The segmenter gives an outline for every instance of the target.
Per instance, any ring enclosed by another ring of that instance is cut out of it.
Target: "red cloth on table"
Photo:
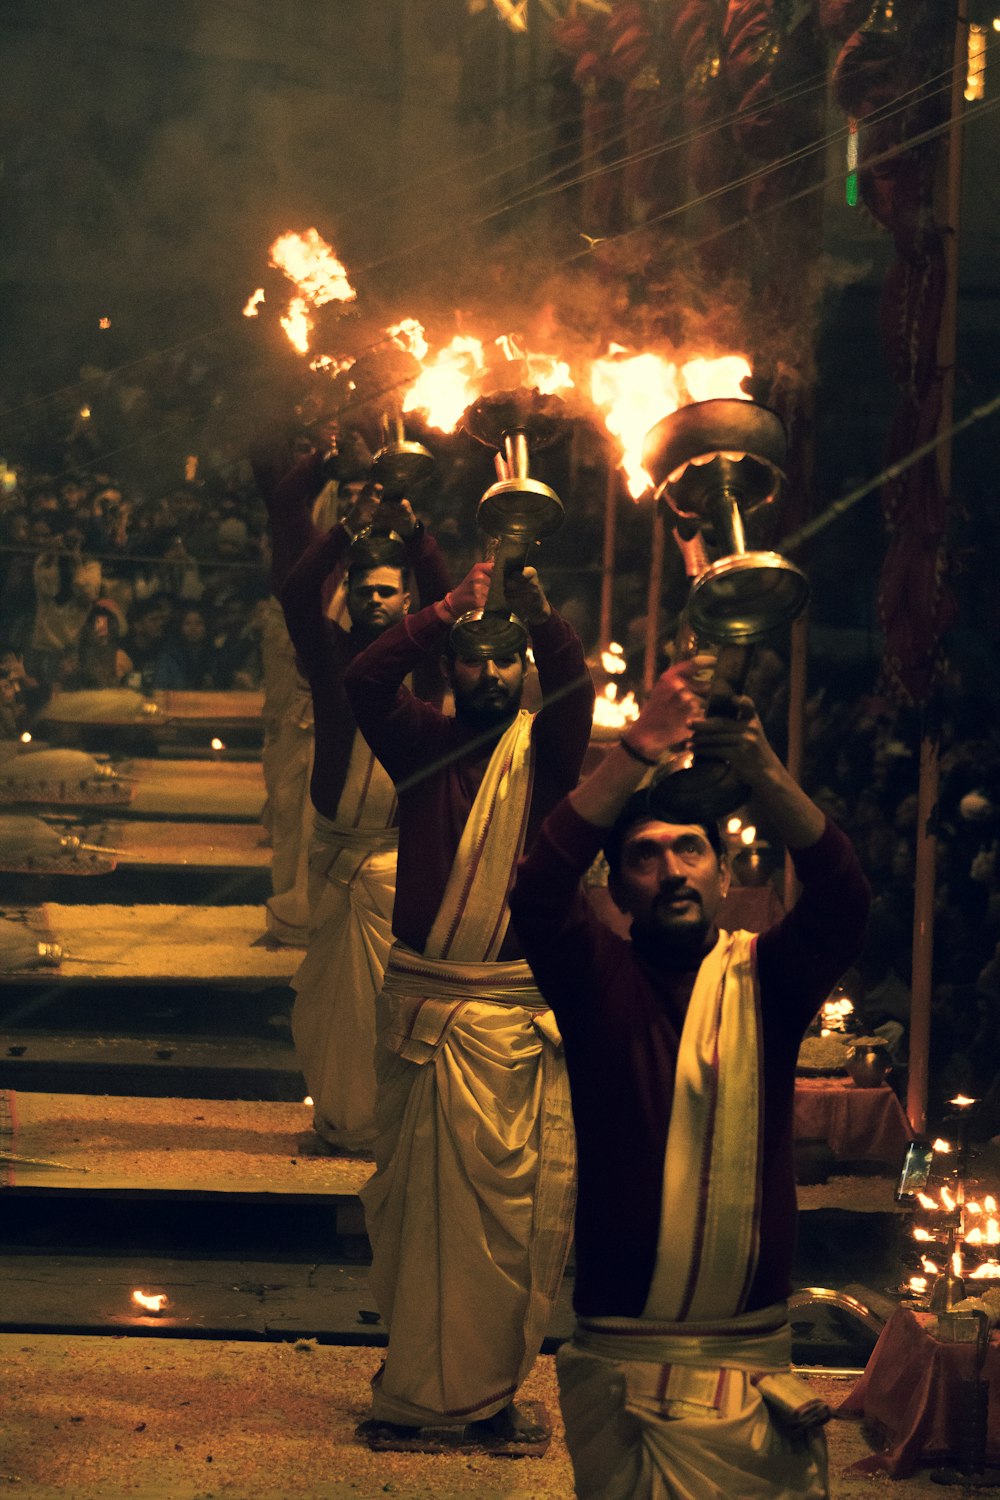
[[[834,1414],[839,1418],[863,1418],[875,1437],[885,1443],[885,1451],[856,1462],[849,1472],[886,1473],[893,1478],[908,1478],[930,1454],[939,1459],[953,1452],[956,1445],[961,1382],[975,1377],[975,1345],[940,1342],[930,1331],[936,1320],[931,1316],[900,1308],[890,1317],[856,1387]],[[1000,1457],[1000,1338],[992,1336],[981,1376],[990,1386],[987,1442],[988,1456]]]
[[[851,1079],[842,1077],[800,1078],[796,1080],[794,1130],[797,1139],[817,1139],[826,1142],[837,1157],[843,1160],[883,1162],[894,1167],[901,1167],[904,1150],[914,1134],[897,1097],[887,1083],[871,1089],[858,1087]]]

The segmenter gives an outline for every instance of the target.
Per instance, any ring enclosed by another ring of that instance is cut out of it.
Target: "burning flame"
[[[596,726],[607,728],[621,728],[638,718],[639,708],[633,692],[629,692],[619,701],[617,697],[617,684],[610,682],[606,684],[603,693],[596,696],[593,721]]]
[[[527,366],[527,377],[526,384],[537,389],[542,394],[555,394],[572,388],[574,383],[571,376],[568,363],[554,356],[535,354],[529,352],[524,355]]]
[[[936,1138],[932,1144],[932,1152],[940,1154],[950,1154],[952,1150],[951,1143],[942,1138]]]
[[[743,356],[732,355],[709,359],[696,357],[683,364],[682,375],[691,401],[698,402],[711,399],[728,398],[750,399],[742,388],[742,382],[753,373],[748,362]]]
[[[162,1312],[168,1305],[169,1299],[166,1293],[148,1293],[137,1289],[132,1292],[132,1301],[146,1311],[152,1313]]]
[[[608,648],[601,653],[601,665],[606,672],[611,675],[617,675],[623,673],[628,669],[625,661],[623,648],[618,642],[610,642]]]
[[[757,830],[754,825],[746,825],[741,829],[739,837],[743,844],[748,846],[753,844],[756,838]],[[841,1002],[835,1002],[836,1005]]]
[[[313,326],[313,322],[308,313],[308,305],[304,297],[294,295],[289,304],[287,313],[282,315],[279,320],[294,348],[302,355],[309,351],[309,341]]]
[[[310,363],[310,369],[318,373],[327,373],[332,378],[351,369],[357,361],[352,357],[346,357],[340,360],[328,355],[318,355]]]
[[[103,315],[99,320],[99,327],[101,330],[105,330],[109,329],[111,325],[111,318]]]
[[[594,361],[591,370],[590,393],[595,405],[604,410],[607,429],[620,440],[623,452],[622,465],[632,499],[638,499],[650,489],[652,482],[641,464],[642,447],[646,435],[655,424],[682,404],[677,368],[673,363],[655,354],[630,354],[622,346],[612,345],[607,356]]]
[[[30,732],[24,731],[20,736],[20,743],[27,744],[32,742],[32,736]]]
[[[947,1101],[954,1107],[960,1109],[967,1108],[979,1101],[973,1098],[960,1094]]]
[[[357,293],[351,285],[345,268],[331,247],[319,234],[314,227],[302,233],[288,232],[278,237],[270,247],[270,264],[280,270],[295,284],[300,295],[316,308],[332,301],[348,302],[356,299]]]
[[[917,1295],[922,1295],[926,1293],[928,1286],[928,1279],[924,1276],[918,1276],[914,1275],[909,1280],[907,1285],[910,1290]]]
[[[217,737],[213,737],[210,742],[210,746],[212,750],[217,752],[226,749],[225,745],[223,741]]]
[[[620,440],[623,451],[622,465],[631,496],[637,500],[650,489],[653,483],[641,464],[645,435],[661,420],[686,403],[722,397],[750,399],[741,384],[753,372],[744,356],[730,355],[712,359],[696,356],[679,367],[671,359],[652,353],[632,354],[620,345],[611,344],[607,356],[592,363],[590,392],[593,403],[604,411],[607,429]]]
[[[403,399],[403,411],[422,411],[431,425],[442,431],[453,431],[463,413],[478,393],[477,374],[484,369],[484,350],[482,342],[474,337],[460,334],[455,336],[449,344],[440,349],[431,361],[424,364],[422,371]]]
[[[250,318],[259,316],[258,309],[265,301],[265,292],[263,288],[258,288],[248,300],[243,309],[243,316]]]
[[[423,326],[417,319],[408,317],[403,319],[398,323],[387,328],[386,332],[390,339],[420,362],[430,353]]]

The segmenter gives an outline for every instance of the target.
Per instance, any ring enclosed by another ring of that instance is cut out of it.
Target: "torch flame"
[[[454,431],[462,414],[478,394],[478,383],[475,377],[484,367],[483,343],[474,337],[460,334],[456,336],[427,363],[404,397],[403,412],[418,410],[424,413],[430,425],[444,432]]]
[[[612,345],[607,356],[594,361],[591,368],[590,392],[593,403],[604,411],[606,428],[620,441],[623,453],[620,467],[624,470],[630,494],[637,500],[651,488],[652,481],[642,466],[641,457],[645,436],[657,422],[677,409],[681,399],[677,368],[672,362],[652,353],[630,355],[622,346]]]
[[[169,1299],[166,1293],[148,1293],[138,1289],[132,1291],[132,1301],[148,1312],[159,1313],[168,1305]]]
[[[679,367],[668,358],[653,353],[631,354],[622,346],[612,344],[606,357],[594,361],[591,370],[591,398],[604,412],[607,429],[620,440],[623,450],[622,465],[631,495],[637,500],[650,489],[652,483],[641,462],[644,439],[650,429],[688,400],[698,401],[722,397],[750,399],[740,384],[753,372],[744,356],[731,355],[710,359],[697,355]]]
[[[417,319],[408,317],[386,329],[387,335],[399,346],[415,357],[418,361],[423,361],[430,352],[423,327]]]
[[[682,369],[683,380],[691,400],[695,402],[719,398],[751,399],[742,388],[742,382],[753,374],[746,358],[738,354],[711,359],[696,357],[685,363]]]
[[[351,285],[345,268],[331,247],[319,234],[314,227],[302,233],[288,232],[278,237],[270,247],[270,264],[281,271],[295,284],[298,291],[312,305],[318,307],[333,301],[348,302],[356,299],[357,293]]]
[[[308,305],[304,297],[295,296],[290,301],[287,313],[281,316],[279,320],[294,348],[301,354],[307,353],[309,348],[309,339],[314,325],[308,313]]]

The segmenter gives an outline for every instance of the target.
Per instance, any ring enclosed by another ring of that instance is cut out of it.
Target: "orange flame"
[[[612,345],[607,356],[594,361],[591,368],[590,393],[595,405],[604,411],[607,429],[619,439],[623,451],[622,464],[631,496],[638,500],[651,486],[651,480],[641,464],[643,442],[647,433],[662,418],[677,409],[681,400],[677,368],[672,362],[652,353],[630,355],[622,346]]]
[[[479,382],[476,378],[484,368],[484,351],[482,342],[472,336],[456,335],[449,344],[440,349],[431,361],[425,363],[422,371],[404,397],[403,411],[422,411],[431,425],[445,432],[454,430],[463,413],[479,392]]]
[[[385,329],[386,333],[398,346],[414,356],[419,361],[423,361],[430,352],[423,327],[417,319],[408,317]]]
[[[258,288],[254,292],[245,305],[243,309],[243,316],[250,318],[259,316],[258,312],[259,306],[265,302],[265,292],[263,288]]]
[[[270,264],[280,270],[295,284],[298,291],[312,305],[318,307],[333,301],[348,302],[356,299],[357,293],[351,285],[345,268],[332,249],[314,227],[302,233],[288,232],[278,237],[270,247]]]
[[[308,353],[310,336],[313,328],[313,323],[308,313],[308,305],[304,297],[294,296],[290,301],[287,313],[281,316],[279,320],[294,348],[301,354]]]
[[[132,1292],[132,1301],[147,1312],[156,1313],[163,1311],[170,1301],[166,1293],[147,1293],[137,1289]]]
[[[623,728],[638,718],[639,708],[633,692],[629,692],[620,701],[617,696],[617,684],[610,682],[605,685],[603,693],[596,696],[593,718],[594,726],[610,728]]]
[[[741,384],[752,372],[745,357],[733,355],[710,359],[697,355],[679,367],[674,361],[656,353],[631,354],[620,345],[612,345],[606,357],[594,361],[591,368],[591,399],[603,411],[606,428],[619,439],[623,451],[622,464],[631,496],[637,500],[651,488],[652,482],[641,463],[644,440],[650,429],[684,403],[722,397],[750,399]]]

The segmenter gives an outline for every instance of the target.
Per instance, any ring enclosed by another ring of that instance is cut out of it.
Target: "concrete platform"
[[[224,1495],[257,1500],[374,1500],[388,1494],[415,1500],[571,1500],[573,1484],[560,1421],[553,1359],[540,1357],[522,1390],[527,1399],[543,1400],[553,1424],[553,1441],[544,1459],[496,1459],[475,1455],[374,1454],[353,1437],[354,1427],[368,1412],[368,1383],[380,1360],[377,1350],[321,1346],[309,1340],[275,1344],[175,1339],[42,1336],[0,1334],[0,1359],[8,1377],[6,1437],[0,1485],[37,1500],[120,1500],[124,1494],[143,1500],[203,1500]],[[828,1426],[832,1500],[887,1494],[888,1482],[845,1472],[870,1451],[857,1423],[833,1421]],[[817,1394],[835,1407],[850,1393],[854,1376],[807,1375]],[[923,1474],[891,1487],[914,1500],[964,1492],[936,1485]]]
[[[266,939],[263,907],[249,906],[63,904],[49,902],[14,913],[44,940],[60,944],[65,954],[58,967],[16,970],[0,976],[0,983],[37,986],[136,985],[166,987],[187,984],[233,985],[252,988],[287,984],[301,961],[301,951],[278,946]]]

